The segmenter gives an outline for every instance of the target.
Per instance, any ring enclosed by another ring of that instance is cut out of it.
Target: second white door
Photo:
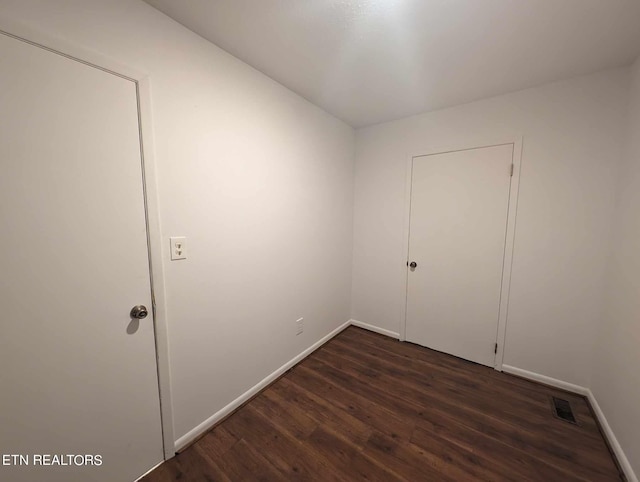
[[[414,263],[415,267],[408,266],[408,282],[406,328],[406,340],[488,366],[494,366],[503,270],[511,174],[510,170],[513,160],[513,143],[425,156],[414,157],[412,171],[409,249],[409,263]]]

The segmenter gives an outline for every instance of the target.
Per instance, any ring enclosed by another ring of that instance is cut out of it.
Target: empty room
[[[640,461],[640,1],[627,0],[0,0],[0,482],[321,481],[639,481]]]

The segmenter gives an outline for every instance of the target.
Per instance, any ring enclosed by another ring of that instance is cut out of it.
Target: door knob
[[[147,308],[143,305],[137,305],[132,308],[130,315],[131,317],[137,319],[143,319],[147,317],[148,313],[148,312]]]
[[[412,261],[409,265],[410,268],[415,268],[417,267],[417,263],[414,261]]]

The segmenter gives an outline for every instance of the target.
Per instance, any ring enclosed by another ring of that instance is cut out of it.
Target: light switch
[[[186,237],[170,237],[171,256],[171,260],[177,260],[186,259]]]

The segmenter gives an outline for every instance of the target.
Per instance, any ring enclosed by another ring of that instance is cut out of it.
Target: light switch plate
[[[181,260],[187,258],[186,251],[186,237],[170,237],[171,260]]]

